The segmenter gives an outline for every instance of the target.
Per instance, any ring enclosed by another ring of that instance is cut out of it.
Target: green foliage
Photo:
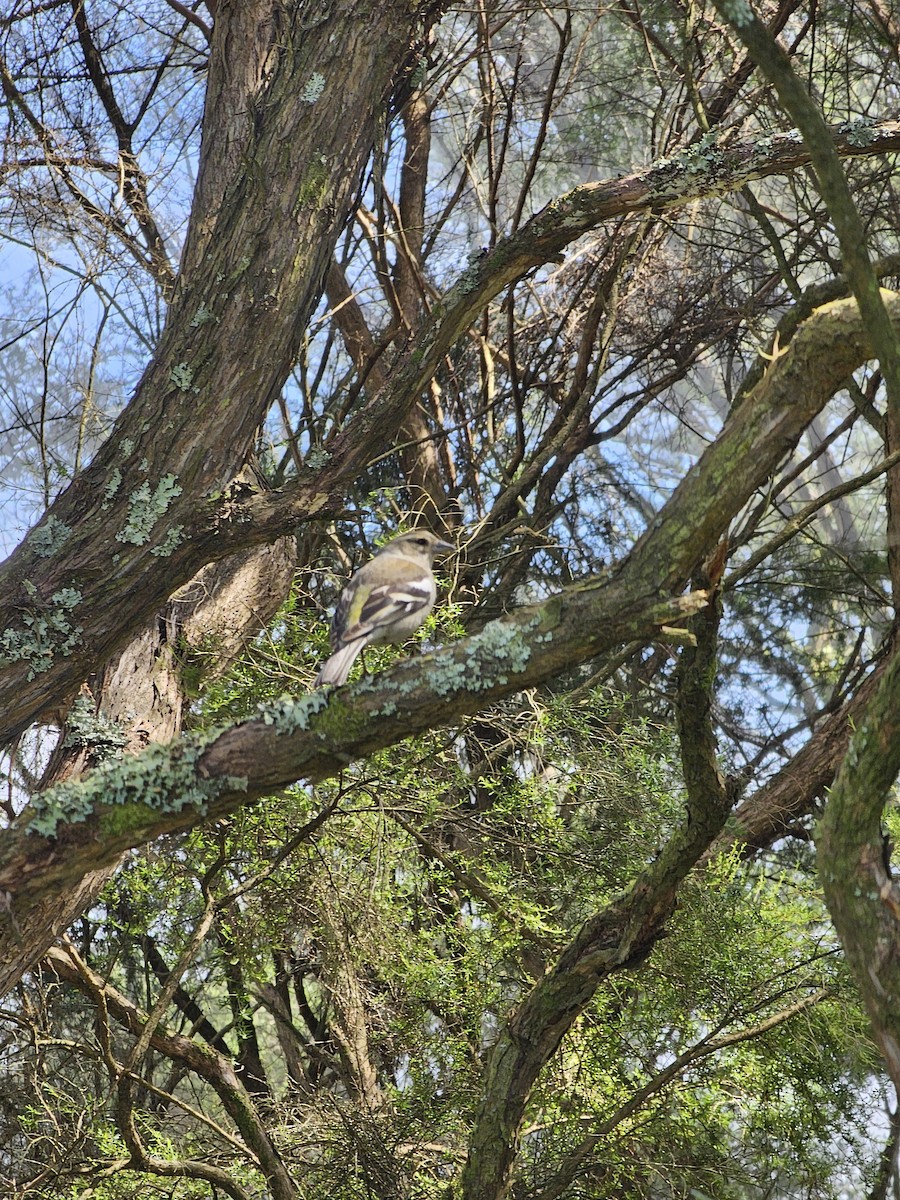
[[[684,817],[673,736],[606,690],[503,707],[458,730],[435,732],[376,755],[320,788],[299,787],[133,861],[94,914],[93,964],[123,990],[142,993],[146,969],[139,939],[146,932],[169,965],[178,959],[210,896],[220,905],[213,931],[185,971],[181,986],[236,1057],[255,1028],[270,1089],[273,1132],[284,1160],[308,1193],[358,1200],[372,1195],[372,1180],[421,1200],[440,1197],[461,1166],[495,1031],[591,915],[627,888]],[[867,1151],[868,1103],[859,1098],[874,1069],[871,1048],[810,873],[796,865],[765,870],[726,856],[711,863],[685,887],[664,939],[641,968],[602,987],[538,1082],[528,1108],[517,1178],[525,1191],[551,1185],[573,1152],[581,1156],[563,1195],[582,1197],[713,1195],[728,1200],[761,1195],[771,1179],[804,1180],[810,1196],[826,1197],[840,1172],[859,1172]],[[213,686],[196,718],[202,724],[249,713],[291,674],[306,675],[320,648],[306,646],[310,615],[294,599],[228,678]],[[186,1120],[165,1156],[213,1152],[209,1132]],[[377,1105],[360,1100],[359,1061],[346,1049],[351,1039],[374,1072]],[[168,1125],[145,1108],[141,1115],[148,1137],[169,1138]],[[117,1155],[100,1137],[110,1115],[97,1110],[98,1162]],[[290,1032],[278,1035],[276,988],[290,1010]],[[201,1111],[224,1122],[218,1099],[203,1089]],[[436,615],[424,636],[437,638],[457,617]],[[188,1029],[195,1018],[171,1005],[166,1021]],[[119,1177],[101,1195],[118,1198]]]

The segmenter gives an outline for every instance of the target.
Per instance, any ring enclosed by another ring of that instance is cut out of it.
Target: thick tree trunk
[[[217,518],[241,513],[242,493],[222,494],[244,460],[258,426],[284,386],[321,287],[337,238],[354,201],[378,121],[420,39],[425,7],[396,0],[343,0],[342,4],[244,0],[219,5],[213,35],[199,177],[180,274],[161,339],[132,400],[92,463],[55,502],[37,543],[28,538],[0,571],[0,594],[7,609],[0,661],[3,671],[4,728],[18,732],[46,708],[46,690],[75,692],[84,676],[87,658],[94,668],[124,642],[123,630],[149,618],[176,586],[217,555],[207,552],[197,559],[197,534],[215,539]],[[46,620],[46,636],[35,639],[33,621]]]
[[[882,813],[900,772],[900,655],[894,655],[889,661],[868,704],[861,714],[816,831],[818,870],[828,908],[872,1022],[875,1037],[895,1086],[900,1090],[900,887],[892,875],[890,847],[881,825]]]
[[[184,657],[193,651],[200,658],[189,664],[191,676],[224,671],[243,647],[274,615],[289,590],[294,568],[294,539],[282,539],[271,547],[261,547],[205,571],[176,597],[156,622],[146,628],[103,668],[94,686],[95,707],[105,721],[115,723],[126,740],[125,753],[137,753],[150,742],[167,743],[181,731],[187,696],[184,685]],[[87,872],[81,879],[26,906],[14,906],[9,921],[0,923],[0,995],[6,992],[29,969],[39,961],[56,938],[92,903],[118,866],[118,856],[104,868]],[[52,760],[43,785],[73,778],[89,763],[80,744],[67,748],[64,729],[59,753]]]
[[[217,6],[210,59],[199,174],[182,265],[161,341],[130,404],[96,458],[54,504],[38,548],[27,539],[3,567],[3,594],[10,607],[0,654],[6,688],[2,725],[14,732],[76,692],[86,674],[125,643],[117,658],[103,667],[100,700],[109,717],[124,717],[135,742],[167,741],[180,730],[182,699],[171,624],[191,643],[185,608],[195,616],[194,645],[226,664],[234,656],[221,631],[233,630],[237,641],[274,611],[284,592],[283,551],[248,550],[237,572],[229,566],[198,578],[193,589],[211,587],[218,602],[196,604],[191,594],[175,602],[163,623],[154,618],[193,556],[188,531],[204,523],[212,530],[222,491],[240,467],[262,418],[283,387],[371,149],[376,122],[415,46],[426,6],[353,0],[337,4],[271,0],[227,0]],[[114,868],[115,854],[103,870],[74,873],[61,891],[12,910],[2,932],[0,990],[5,990],[91,900]],[[242,484],[231,488],[225,507],[235,513],[247,497]],[[47,631],[35,638],[35,620]]]

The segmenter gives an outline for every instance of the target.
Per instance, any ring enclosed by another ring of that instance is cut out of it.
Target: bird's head
[[[437,556],[453,551],[454,546],[426,529],[417,529],[405,532],[392,539],[379,550],[377,554],[391,553],[425,560],[430,565]]]

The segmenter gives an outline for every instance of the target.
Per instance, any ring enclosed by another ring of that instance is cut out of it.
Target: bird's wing
[[[341,640],[345,642],[368,636],[434,604],[434,597],[431,579],[423,574],[408,579],[396,580],[373,587],[362,604],[355,621],[345,629]]]
[[[331,625],[331,644],[333,650],[353,639],[363,638],[421,609],[427,609],[435,603],[435,586],[433,576],[428,568],[404,555],[383,553],[360,568],[340,597]],[[373,576],[384,581],[369,583]],[[390,575],[385,578],[386,568]]]
[[[332,654],[320,670],[313,686],[339,685],[345,682],[355,659],[369,640],[379,641],[379,634],[421,611],[423,621],[435,600],[434,578],[417,570],[410,572],[405,563],[403,569],[407,577],[374,586],[367,592],[365,587],[349,588],[343,593],[336,610],[331,633]]]

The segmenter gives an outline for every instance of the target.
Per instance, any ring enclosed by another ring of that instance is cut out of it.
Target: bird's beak
[[[456,549],[453,544],[443,540],[438,540],[434,546],[434,552],[437,554],[441,554],[448,553]]]

